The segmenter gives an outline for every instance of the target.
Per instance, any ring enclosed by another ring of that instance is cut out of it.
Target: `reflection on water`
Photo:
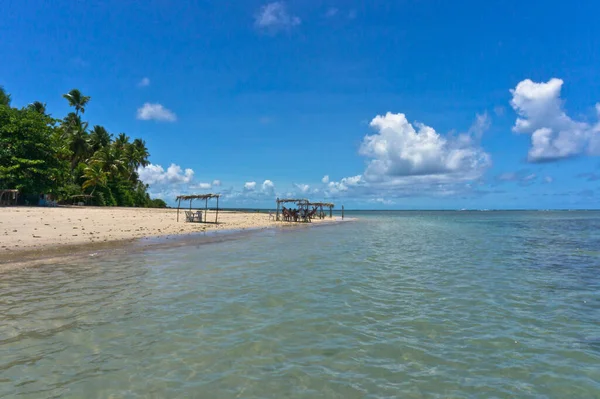
[[[600,337],[600,213],[592,212],[473,212],[399,212],[362,214],[360,222],[288,232],[266,231],[241,240],[91,258],[85,263],[9,271],[0,277],[0,397],[147,397],[274,398],[495,397],[600,397],[600,351],[596,343]]]

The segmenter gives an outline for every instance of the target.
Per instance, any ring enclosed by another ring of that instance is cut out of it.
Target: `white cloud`
[[[151,185],[165,185],[186,183],[190,183],[192,180],[195,172],[190,168],[183,170],[179,165],[171,164],[165,171],[161,165],[150,164],[150,165],[143,167],[139,167],[137,171],[139,176],[139,179],[145,183]]]
[[[360,154],[370,159],[363,177],[368,181],[382,181],[409,176],[451,176],[455,179],[465,180],[478,178],[491,163],[490,156],[482,150],[476,141],[488,124],[487,115],[479,116],[468,134],[461,134],[456,137],[441,136],[432,128],[421,123],[415,123],[416,129],[407,120],[403,113],[395,114],[389,112],[384,116],[378,115],[371,121],[370,126],[376,129],[377,133],[365,137],[359,151]]]
[[[138,84],[138,87],[146,87],[150,85],[150,79],[147,77],[143,77]]]
[[[391,205],[395,202],[389,199],[379,197],[377,198],[371,199],[370,203],[371,202],[378,203],[386,205]]]
[[[264,5],[255,16],[255,26],[262,29],[268,29],[274,31],[282,29],[288,29],[301,24],[301,21],[299,17],[289,14],[286,7],[285,3],[277,1]]]
[[[367,165],[364,173],[344,178],[339,181],[329,181],[323,193],[326,198],[360,198],[370,201],[375,201],[380,197],[390,201],[400,198],[433,196],[442,197],[477,194],[481,191],[478,187],[467,183],[480,180],[491,163],[491,157],[479,145],[479,138],[490,125],[488,113],[477,115],[473,124],[465,133],[442,135],[436,132],[433,128],[421,123],[409,123],[404,114],[388,114],[374,117],[370,124],[377,132],[365,137],[359,149],[359,154],[367,158]]]
[[[246,182],[244,185],[244,190],[247,191],[254,191],[256,187],[256,182],[252,181],[253,182]]]
[[[209,183],[198,183],[189,187],[193,189],[198,189],[205,190],[209,189],[213,186]]]
[[[219,180],[213,180],[212,185],[216,187],[222,186],[221,185],[221,181]]]
[[[510,103],[518,115],[513,132],[531,134],[531,145],[528,155],[529,162],[537,162],[552,161],[580,155],[600,155],[600,123],[593,125],[586,122],[576,121],[570,118],[563,109],[563,102],[560,97],[563,80],[554,78],[545,83],[537,83],[527,79],[519,82],[515,89],[511,89],[512,99]],[[600,104],[596,104],[596,111],[600,119]]]
[[[294,184],[295,187],[303,193],[307,193],[309,191],[310,187],[309,185],[305,184]]]
[[[269,193],[273,193],[274,191],[274,184],[270,179],[269,181],[268,179],[264,181],[262,185],[262,190],[265,192]]]
[[[167,121],[172,122],[177,120],[176,115],[171,111],[166,108],[162,105],[157,103],[145,103],[142,107],[138,108],[137,113],[137,119],[144,120],[148,120]]]
[[[550,176],[545,176],[544,181],[544,182],[548,184],[553,182],[553,178]]]
[[[322,183],[326,184],[329,183],[330,180],[329,175],[326,175],[321,179]]]
[[[491,121],[486,111],[482,114],[476,114],[476,120],[469,129],[468,134],[473,136],[475,139],[480,140],[483,135],[491,126]]]
[[[328,182],[328,189],[327,194],[332,195],[339,194],[337,193],[348,191],[350,187],[355,187],[365,183],[361,175],[356,176],[343,178],[340,182]]]
[[[521,170],[514,172],[506,172],[499,175],[495,177],[496,181],[500,183],[509,182],[513,182],[517,183],[522,186],[533,184],[537,180],[538,176],[536,173],[533,173],[525,169],[526,170]]]

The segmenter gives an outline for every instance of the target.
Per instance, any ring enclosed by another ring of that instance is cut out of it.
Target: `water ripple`
[[[85,264],[64,264],[10,272],[0,278],[0,397],[84,397],[88,398],[161,397],[259,398],[268,397],[327,398],[565,397],[600,398],[600,252],[600,213],[411,213],[363,215],[360,222],[284,233],[268,231],[240,240],[203,246],[178,247],[126,255],[95,257]]]

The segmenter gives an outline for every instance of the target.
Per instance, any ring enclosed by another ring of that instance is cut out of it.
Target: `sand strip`
[[[0,270],[20,264],[28,264],[36,260],[47,260],[57,257],[64,257],[84,251],[114,249],[116,245],[127,245],[133,242],[145,243],[152,245],[165,242],[155,237],[191,235],[197,240],[198,233],[224,232],[253,230],[274,227],[290,227],[295,224],[272,221],[267,213],[251,213],[219,211],[219,224],[185,223],[185,212],[181,211],[177,222],[177,209],[118,208],[110,207],[60,207],[54,208],[32,207],[0,207],[0,266]],[[314,223],[328,223],[338,220],[326,218],[322,221],[316,219]],[[214,220],[215,212],[209,211],[208,220]]]

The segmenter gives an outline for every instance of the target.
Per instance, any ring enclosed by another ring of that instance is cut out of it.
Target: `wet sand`
[[[122,244],[138,241],[152,243],[165,242],[155,238],[160,237],[195,235],[202,233],[254,230],[280,226],[289,226],[290,223],[275,222],[265,213],[252,213],[225,211],[219,211],[219,224],[209,223],[186,223],[184,210],[180,211],[178,223],[176,209],[121,208],[107,207],[60,207],[54,208],[32,207],[0,207],[0,264],[31,262],[32,260],[51,259],[56,256],[64,257],[82,250],[97,249],[106,249]],[[207,219],[214,222],[215,212],[209,210]],[[322,221],[314,220],[318,223],[336,221],[328,218]]]

